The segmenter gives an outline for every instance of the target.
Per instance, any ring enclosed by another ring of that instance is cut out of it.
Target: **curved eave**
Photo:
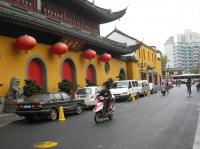
[[[87,43],[104,48],[105,49],[109,49],[110,52],[116,55],[123,55],[131,53],[135,50],[133,47],[128,47],[124,44],[116,42],[106,38],[98,36],[82,31],[79,29],[73,27],[66,24],[62,24],[61,22],[54,21],[42,15],[32,12],[27,11],[13,7],[10,5],[0,2],[0,20],[4,22],[9,22],[15,24],[20,24],[20,25],[29,27],[34,29],[61,35],[62,36],[69,36],[80,39],[84,40]]]
[[[91,12],[89,13],[93,15],[94,17],[95,15],[96,20],[99,24],[111,22],[120,18],[126,13],[127,8],[124,9],[120,11],[114,12],[113,12],[109,9],[105,9],[95,5],[92,3],[86,0],[70,0],[77,5],[81,8],[82,8],[86,11]],[[66,2],[68,1],[66,0],[65,0]]]
[[[120,11],[116,12],[111,12],[110,15],[106,14],[104,15],[102,19],[99,19],[102,21],[98,23],[101,23],[99,24],[111,22],[121,18],[122,16],[126,14],[126,12],[127,8]]]

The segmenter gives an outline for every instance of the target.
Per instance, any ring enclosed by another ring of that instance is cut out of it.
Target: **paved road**
[[[10,124],[0,128],[0,149],[31,149],[35,143],[38,143],[44,141],[55,141],[59,143],[56,149],[192,149],[199,115],[200,103],[199,93],[194,90],[191,98],[185,93],[186,87],[176,88],[171,90],[169,95],[163,97],[160,93],[147,97],[141,98],[137,101],[133,103],[132,102],[117,104],[113,121],[106,121],[103,123],[96,125],[93,119],[93,112],[87,111],[79,115],[68,116],[64,122],[60,122],[38,121],[29,123],[25,121],[21,121]]]

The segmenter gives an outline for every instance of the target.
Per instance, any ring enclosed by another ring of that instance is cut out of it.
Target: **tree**
[[[29,97],[33,95],[34,94],[41,93],[42,92],[42,88],[38,85],[37,86],[36,81],[32,80],[23,80],[25,81],[25,85],[23,87],[23,94],[27,97]]]
[[[198,74],[199,72],[199,68],[198,67],[194,67],[191,69],[191,73]]]
[[[86,87],[93,86],[97,86],[97,84],[90,81],[91,80],[85,79],[86,83]]]
[[[71,83],[67,80],[63,79],[65,80],[63,80],[60,82],[58,84],[59,91],[64,92],[70,95],[72,91],[72,87]]]
[[[166,65],[169,60],[168,59],[166,55],[162,55],[161,53],[161,68],[164,69],[166,68]]]

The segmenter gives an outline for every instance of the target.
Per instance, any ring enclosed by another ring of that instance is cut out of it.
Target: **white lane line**
[[[193,146],[193,149],[200,149],[200,115],[199,113],[199,117],[197,126],[196,133]]]

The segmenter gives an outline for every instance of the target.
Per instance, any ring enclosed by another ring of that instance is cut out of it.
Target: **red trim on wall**
[[[43,76],[42,65],[36,60],[32,60],[30,64],[29,63],[28,72],[28,79],[31,80],[35,80],[37,84],[42,86],[44,83]]]
[[[94,78],[93,67],[90,65],[87,70],[87,78],[90,82],[94,82]]]
[[[62,79],[65,79],[71,82],[73,82],[73,68],[69,62],[65,61],[62,66]]]

